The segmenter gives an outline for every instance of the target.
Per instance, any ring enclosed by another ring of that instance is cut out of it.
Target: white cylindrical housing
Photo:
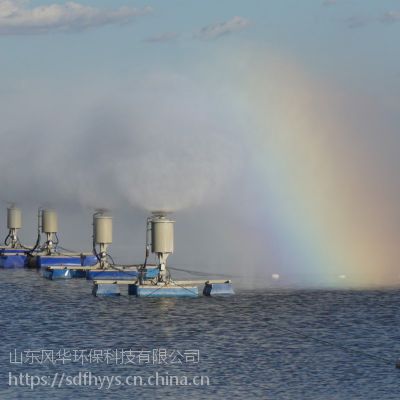
[[[57,214],[55,210],[47,209],[43,210],[42,211],[42,232],[45,233],[57,233],[58,231],[58,219]]]
[[[152,219],[151,225],[152,239],[152,253],[173,253],[174,249],[174,221],[170,220],[163,216],[157,216]]]
[[[7,225],[8,229],[20,229],[22,226],[22,214],[20,208],[10,207],[7,210]]]
[[[93,230],[94,240],[96,244],[112,244],[112,218],[113,217],[99,214],[94,216],[93,226]]]

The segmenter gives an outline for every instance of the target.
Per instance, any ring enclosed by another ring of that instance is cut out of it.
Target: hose
[[[7,247],[9,244],[8,239],[10,238],[10,231],[4,240],[4,243]]]

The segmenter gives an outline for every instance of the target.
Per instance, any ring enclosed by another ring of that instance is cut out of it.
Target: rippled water
[[[237,296],[225,298],[171,299],[139,299],[124,295],[117,298],[96,298],[91,295],[91,284],[85,280],[49,281],[42,278],[35,270],[0,270],[1,322],[1,380],[0,399],[71,399],[83,398],[198,399],[400,399],[400,370],[395,368],[395,362],[400,353],[400,335],[399,290],[348,291],[318,290],[288,290],[238,291]],[[120,365],[67,363],[63,365],[26,365],[10,364],[9,353],[14,350],[45,349],[121,349],[146,350],[161,349],[178,350],[199,349],[200,362],[168,365],[147,364],[139,365]],[[210,386],[111,387],[109,390],[86,386],[37,387],[33,390],[26,387],[8,387],[9,374],[51,375],[57,372],[74,376],[81,371],[88,371],[100,375],[141,375],[146,377],[156,373],[187,376],[206,375],[210,380]],[[369,353],[379,358],[351,352],[337,346]],[[310,336],[327,342],[314,341]]]

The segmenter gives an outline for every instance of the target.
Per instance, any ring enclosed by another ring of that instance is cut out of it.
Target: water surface
[[[96,298],[91,295],[91,283],[84,280],[48,281],[32,270],[0,270],[1,372],[0,399],[101,399],[125,399],[139,397],[143,399],[316,399],[320,400],[339,399],[400,399],[400,370],[393,366],[400,353],[400,335],[399,290],[238,290],[236,296],[225,298],[171,299],[140,299],[124,295],[117,298]],[[199,350],[200,362],[123,364],[102,362],[81,364],[77,362],[34,364],[10,364],[9,353],[15,349],[20,352],[25,350],[96,349],[126,349],[150,351],[164,349],[171,351]],[[26,387],[8,386],[9,374],[27,373],[38,376],[60,374],[75,376],[81,371],[101,375],[140,375],[146,378],[156,373],[190,377],[203,375],[209,377],[210,386],[170,386],[144,387],[122,386],[98,389],[94,386],[68,386],[54,387],[38,386],[33,390]]]

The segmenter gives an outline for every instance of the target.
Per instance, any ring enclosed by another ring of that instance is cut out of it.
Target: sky
[[[114,218],[113,258],[120,262],[141,262],[143,257],[145,218],[152,209],[172,210],[176,225],[176,253],[168,260],[173,265],[197,270],[233,274],[237,281],[262,286],[371,286],[400,284],[399,255],[400,223],[399,137],[400,107],[400,1],[391,0],[258,0],[82,1],[0,0],[0,201],[0,220],[5,221],[7,204],[15,203],[23,209],[24,223],[20,238],[27,244],[34,242],[37,206],[54,207],[60,213],[60,236],[63,246],[81,250],[91,248],[91,214],[98,208],[109,208]]]

